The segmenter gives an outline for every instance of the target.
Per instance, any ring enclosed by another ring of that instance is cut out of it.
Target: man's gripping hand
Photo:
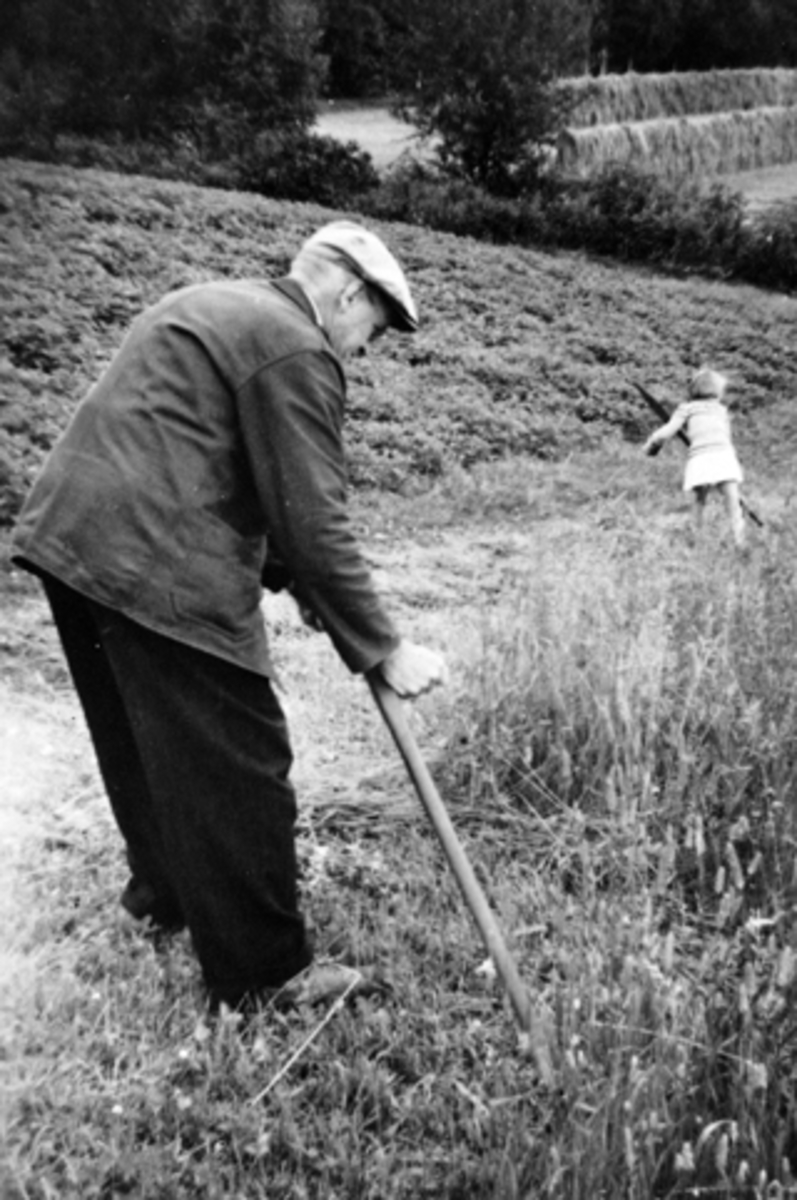
[[[437,686],[447,684],[449,676],[448,669],[442,656],[437,652],[402,638],[399,644],[380,665],[381,673],[385,681],[400,697],[407,698],[415,697]]]

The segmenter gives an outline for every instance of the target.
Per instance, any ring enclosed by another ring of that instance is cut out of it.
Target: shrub
[[[501,243],[577,249],[678,270],[698,271],[786,290],[797,288],[797,207],[784,205],[752,221],[747,217],[741,196],[719,185],[707,191],[691,181],[671,183],[629,166],[611,166],[589,181],[546,180],[535,190],[517,198],[496,196],[468,181],[447,179],[435,170],[417,164],[404,164],[362,201],[363,209],[383,219],[406,221],[461,235]]]
[[[705,194],[693,183],[669,184],[656,177],[632,168],[617,166],[602,171],[593,182],[582,187],[563,187],[553,202],[554,209],[562,202],[557,226],[562,243],[628,259],[685,267],[725,268],[738,242],[743,220],[741,200],[734,194],[719,188]]]
[[[794,292],[797,287],[797,205],[781,205],[760,216],[753,224],[746,227],[739,250],[737,272],[739,277],[758,285]]]
[[[561,105],[553,81],[557,73],[568,69],[583,52],[585,8],[578,0],[404,0],[408,32],[402,50],[404,109],[422,134],[437,136],[437,155],[446,169],[501,194],[516,194],[524,179],[536,177],[542,164],[541,146],[561,125]]]
[[[379,180],[370,155],[351,142],[343,144],[331,137],[307,133],[270,133],[260,134],[252,151],[240,159],[237,172],[237,184],[241,189],[261,193],[272,197],[314,202],[332,207],[340,207],[377,186]]]

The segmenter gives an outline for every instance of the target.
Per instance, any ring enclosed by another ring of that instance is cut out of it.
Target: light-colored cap
[[[304,249],[313,251],[333,260],[342,260],[354,274],[380,291],[385,300],[390,316],[390,324],[399,329],[412,332],[418,328],[418,314],[405,277],[400,265],[378,236],[355,222],[341,220],[323,226],[305,242]]]
[[[717,372],[704,367],[694,373],[691,380],[689,392],[692,399],[710,398],[717,399],[722,399],[728,385],[728,378]]]

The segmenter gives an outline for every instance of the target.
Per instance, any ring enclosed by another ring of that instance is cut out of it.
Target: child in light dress
[[[702,367],[693,375],[689,390],[689,399],[678,406],[669,421],[652,434],[643,447],[646,454],[651,454],[664,442],[684,429],[689,441],[683,488],[694,493],[697,529],[701,530],[708,492],[716,488],[724,498],[736,547],[742,548],[745,540],[745,527],[740,495],[743,473],[732,442],[729,412],[724,401],[728,380],[721,373]]]

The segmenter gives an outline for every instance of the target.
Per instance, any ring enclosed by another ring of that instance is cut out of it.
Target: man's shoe
[[[217,1013],[225,1009],[235,1012],[248,1019],[273,1008],[280,1011],[334,1002],[342,998],[374,991],[373,983],[360,970],[328,960],[316,960],[280,986],[263,986],[235,994],[211,988],[209,995],[211,1013]]]
[[[338,962],[321,960],[314,962],[280,988],[272,990],[268,1001],[280,1009],[314,1005],[333,1002],[345,996],[356,994],[366,988],[366,979],[362,972],[357,969]]]

